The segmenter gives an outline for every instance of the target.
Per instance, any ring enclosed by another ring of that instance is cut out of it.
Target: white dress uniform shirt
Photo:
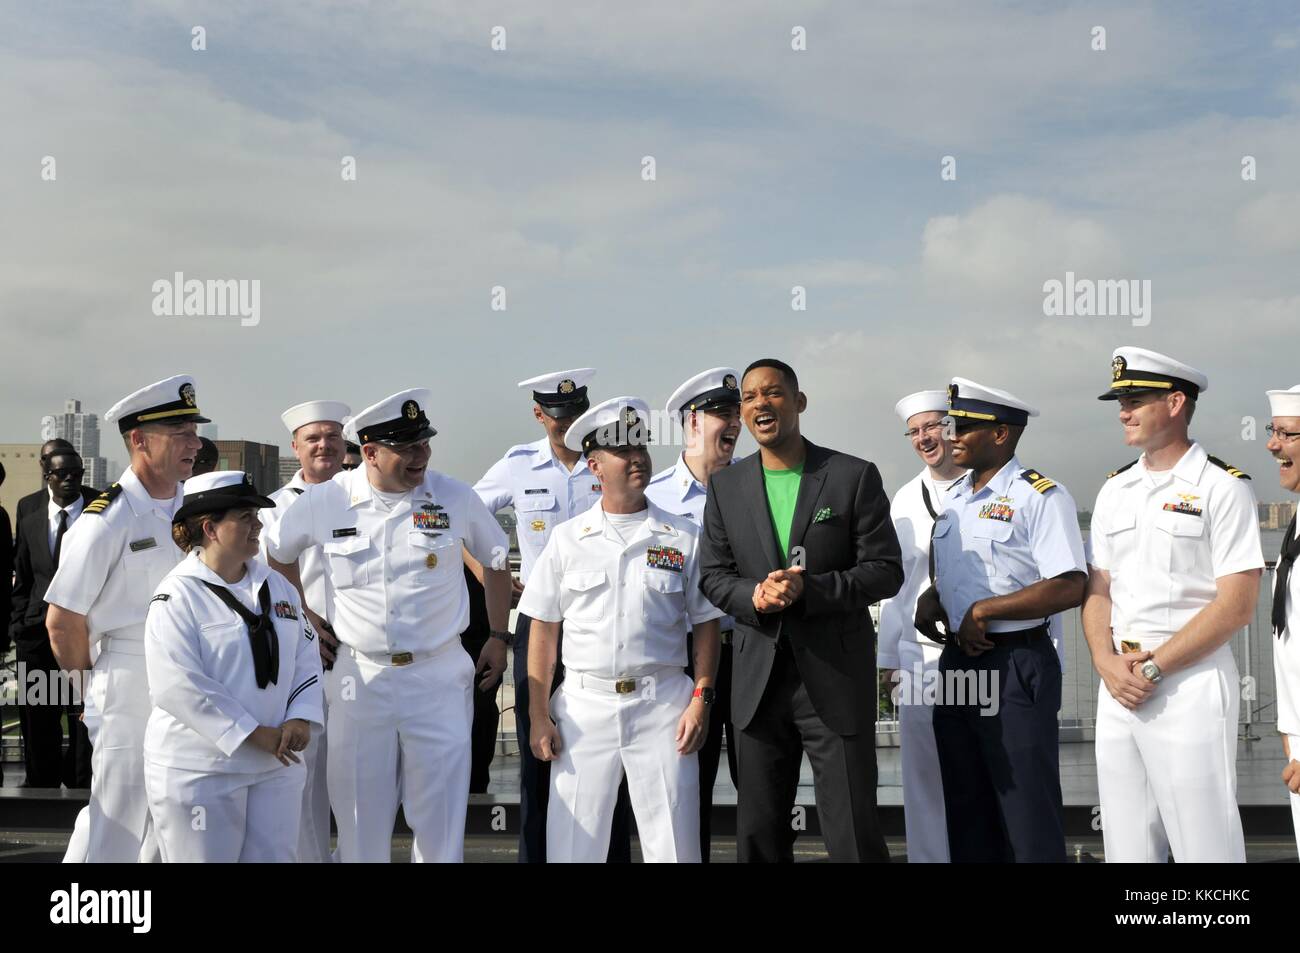
[[[66,542],[66,534],[81,514],[84,508],[84,500],[80,494],[68,506],[61,506],[56,502],[51,494],[47,509],[48,515],[48,542],[50,553],[53,554],[57,538],[60,519],[59,514],[66,511],[67,515],[67,522],[65,532],[65,544]],[[62,551],[60,551],[60,559],[62,559]]]
[[[501,459],[495,462],[473,488],[492,514],[508,506],[514,507],[517,520],[517,535],[521,560],[520,581],[526,585],[536,562],[556,526],[587,510],[601,498],[601,487],[597,478],[588,468],[584,458],[579,458],[571,472],[554,454],[546,437],[536,441],[511,447]]]
[[[1098,495],[1090,529],[1090,564],[1110,573],[1111,623],[1117,637],[1132,631],[1165,637],[1178,631],[1217,596],[1216,578],[1264,566],[1256,502],[1248,481],[1237,478],[1210,462],[1201,445],[1195,442],[1172,469],[1152,472],[1146,468],[1144,458],[1107,480]]]
[[[878,666],[882,669],[900,668],[899,641],[919,642],[938,647],[936,643],[917,632],[914,624],[916,605],[922,592],[930,585],[929,572],[930,533],[938,514],[943,510],[949,491],[962,478],[937,482],[930,476],[929,468],[925,468],[895,494],[891,502],[890,512],[902,552],[904,583],[900,593],[881,604],[878,638]],[[929,493],[929,506],[926,505],[923,489]]]
[[[1292,736],[1291,756],[1295,760],[1300,760],[1300,748],[1296,745],[1300,736],[1300,568],[1293,567],[1287,584],[1286,626],[1274,646],[1274,658],[1277,692],[1277,731]],[[1300,525],[1295,535],[1300,537]]]
[[[598,504],[556,530],[541,556],[520,603],[519,611],[542,622],[563,622],[562,662],[568,672],[589,674],[601,678],[619,678],[647,674],[666,667],[686,667],[686,631],[697,624],[722,617],[723,613],[706,600],[699,588],[698,527],[687,518],[675,516],[648,502],[646,512],[620,531]]]
[[[185,555],[171,540],[171,518],[183,500],[183,489],[178,482],[173,499],[154,500],[132,470],[128,468],[117,482],[122,492],[100,513],[84,514],[65,535],[58,568],[45,595],[45,602],[86,616],[91,646],[105,635],[132,640],[142,640],[150,598],[162,579]]]
[[[245,578],[234,584],[226,583],[192,552],[163,581],[150,605],[146,627],[146,659],[153,710],[145,733],[145,753],[150,762],[198,771],[258,773],[282,767],[273,754],[242,744],[258,726],[277,727],[288,719],[303,719],[317,729],[323,724],[321,666],[315,633],[302,611],[296,588],[257,559],[247,562]],[[277,679],[263,688],[258,688],[247,623],[204,585],[205,581],[227,588],[250,611],[259,615],[258,593],[263,582],[268,582],[279,652]]]
[[[310,487],[291,504],[269,530],[266,551],[280,563],[293,563],[309,547],[321,545],[334,595],[334,627],[340,641],[366,655],[435,652],[456,641],[469,622],[469,598],[463,575],[462,544],[486,567],[505,568],[509,538],[468,485],[430,469],[419,486],[397,498],[391,510],[370,485],[364,466]]]
[[[1086,560],[1074,500],[1060,484],[1039,493],[1022,475],[1025,469],[1014,455],[978,492],[972,492],[973,474],[968,473],[951,488],[945,508],[936,522],[932,542],[935,555],[936,582],[940,598],[953,626],[959,626],[973,603],[983,599],[1015,593],[1039,581],[1073,571],[1087,573]],[[993,620],[987,626],[989,632],[1006,632],[1035,627],[1048,620]],[[1064,655],[1058,626],[1052,626],[1052,639],[1060,658]]]
[[[704,508],[707,497],[707,486],[694,477],[681,453],[673,466],[663,470],[653,476],[645,491],[646,498],[668,513],[689,518],[695,525],[697,533],[702,533]],[[724,632],[734,629],[734,619],[724,614],[720,619],[720,629]]]
[[[332,624],[333,596],[326,573],[323,551],[318,546],[304,550],[299,561],[299,572],[307,607]],[[262,556],[266,557],[266,542],[271,524],[280,518],[292,502],[310,486],[303,478],[303,472],[300,468],[286,485],[271,494],[269,498],[276,503],[276,508],[259,510],[258,516],[264,526],[260,537]]]

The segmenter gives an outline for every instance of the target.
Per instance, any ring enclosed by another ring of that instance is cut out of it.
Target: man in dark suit
[[[795,832],[792,816],[802,758],[807,751],[813,770],[816,801],[824,839],[832,861],[888,861],[889,855],[879,828],[876,804],[874,633],[867,606],[897,593],[903,581],[900,549],[877,468],[867,461],[812,444],[799,434],[799,417],[807,403],[792,368],[778,360],[766,359],[750,364],[741,381],[741,415],[760,451],[711,477],[705,511],[700,588],[714,604],[734,617],[732,716],[739,733],[738,855],[741,862],[792,861]]]
[[[49,502],[50,496],[45,480],[51,456],[59,452],[76,452],[74,446],[64,438],[52,438],[41,445],[40,464],[42,475],[42,484],[39,489],[19,499],[14,515],[14,530],[25,517],[35,510],[44,511]]]
[[[88,788],[90,784],[90,745],[85,727],[79,717],[80,706],[64,704],[58,664],[54,657],[45,624],[46,606],[43,597],[58,565],[65,534],[98,491],[83,485],[84,468],[80,456],[73,451],[56,451],[43,465],[46,483],[44,508],[30,507],[18,524],[11,630],[17,646],[17,661],[30,680],[32,673],[44,673],[46,691],[41,703],[23,703],[22,691],[32,683],[20,678],[19,720],[25,748],[26,786],[48,788],[67,787]],[[67,715],[69,745],[64,755],[62,719]]]
[[[0,505],[0,659],[7,654],[10,643],[9,621],[13,559],[13,544],[12,531],[9,516],[6,510]],[[0,785],[3,785],[3,758],[0,754]],[[5,476],[4,467],[0,463],[0,485],[4,484]]]

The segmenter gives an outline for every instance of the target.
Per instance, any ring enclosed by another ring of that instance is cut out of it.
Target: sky
[[[303,399],[338,398],[359,409],[407,386],[433,389],[434,467],[473,483],[509,446],[542,436],[517,381],[548,371],[593,365],[592,399],[634,394],[657,406],[697,371],[775,355],[795,366],[809,402],[802,429],[812,441],[876,461],[891,492],[920,468],[891,409],[900,396],[961,376],[1007,390],[1040,409],[1021,441],[1020,460],[1059,481],[1088,509],[1107,472],[1130,460],[1111,404],[1094,400],[1109,385],[1111,350],[1129,344],[1166,352],[1209,374],[1192,431],[1212,452],[1251,473],[1260,500],[1284,499],[1265,445],[1266,390],[1300,383],[1295,343],[1300,321],[1300,15],[1291,4],[814,2],[390,2],[210,3],[139,0],[117,4],[16,2],[0,13],[0,355],[5,360],[0,442],[38,442],[40,418],[73,397],[100,414],[129,391],[177,372],[195,375],[199,405],[225,438],[289,445],[278,413]],[[1130,316],[1045,316],[1043,284],[1072,272],[1081,279],[1150,281],[1150,322]],[[260,281],[260,317],[154,314],[154,282],[179,272],[187,278]],[[792,287],[805,288],[806,310],[792,310]],[[355,181],[340,174],[346,156],[355,158]]]

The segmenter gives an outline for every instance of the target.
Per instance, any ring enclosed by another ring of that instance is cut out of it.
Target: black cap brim
[[[437,429],[427,424],[410,435],[403,434],[400,439],[389,438],[367,441],[390,447],[401,446],[432,438],[437,435]]]
[[[274,508],[277,504],[267,497],[259,495],[239,496],[227,496],[207,497],[182,506],[173,517],[173,524],[179,524],[192,517],[211,513],[228,511],[233,509],[256,508]]]

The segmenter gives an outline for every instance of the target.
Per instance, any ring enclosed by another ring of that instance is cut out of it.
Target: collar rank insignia
[[[1011,522],[1014,514],[1014,509],[1004,503],[995,501],[982,505],[978,512],[978,518],[983,519],[992,519],[1009,523]]]
[[[1164,503],[1162,509],[1165,511],[1179,513],[1191,516],[1203,517],[1203,509],[1187,501],[1180,501],[1176,503],[1172,502]]]
[[[414,529],[423,530],[441,530],[450,528],[449,516],[446,512],[421,510],[412,513]]]
[[[298,615],[289,601],[282,600],[275,603],[273,607],[276,618],[298,620]]]
[[[650,547],[647,551],[647,566],[658,569],[663,569],[676,572],[682,572],[684,568],[684,555],[682,551],[673,547]]]

